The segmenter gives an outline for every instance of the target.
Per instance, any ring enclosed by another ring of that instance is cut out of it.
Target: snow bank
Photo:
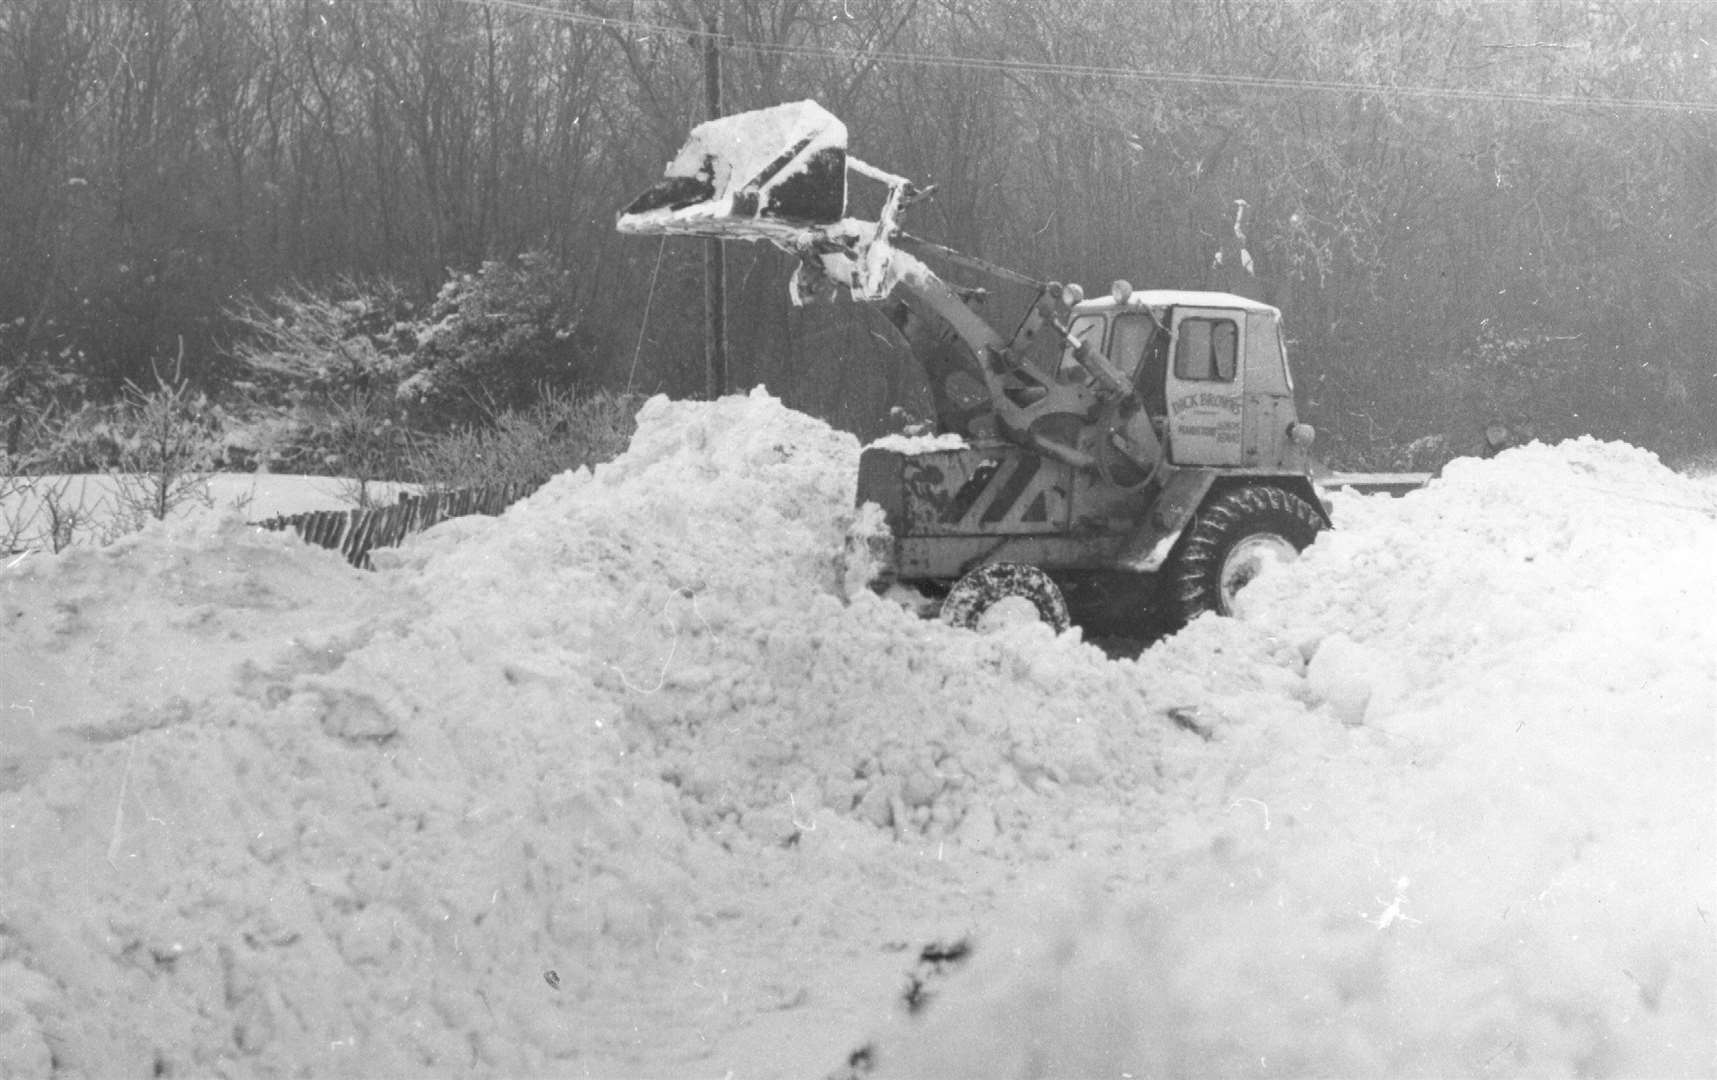
[[[565,476],[502,518],[439,531],[402,557],[464,625],[480,626],[487,648],[503,633],[507,655],[574,667],[677,790],[691,825],[743,830],[759,841],[780,842],[822,809],[856,816],[897,834],[1005,834],[1011,796],[1077,783],[1129,782],[1106,763],[1118,757],[1147,762],[1165,732],[1146,722],[1153,697],[1128,673],[1073,636],[1057,639],[1035,626],[984,638],[927,623],[861,590],[849,605],[841,555],[850,524],[858,444],[758,393],[707,405],[652,400],[639,415],[639,432],[626,456],[595,471]],[[521,591],[534,594],[542,623],[517,610]],[[1018,705],[1022,686],[1041,703],[1032,710]],[[493,608],[473,618],[466,604]]]
[[[510,1075],[633,1069],[653,1054],[693,1054],[706,1029],[643,1037],[627,1010],[679,1003],[698,939],[732,915],[750,860],[793,848],[808,862],[842,859],[898,839],[1001,851],[1069,843],[1076,817],[1043,808],[1044,792],[1138,786],[1166,729],[1150,721],[1148,695],[1097,651],[1039,630],[981,639],[920,622],[872,597],[847,607],[837,597],[857,443],[758,394],[705,406],[649,402],[629,453],[596,471],[565,475],[499,519],[456,519],[391,557],[391,573],[355,575],[333,555],[217,517],[152,528],[106,549],[23,560],[3,575],[5,740],[0,775],[4,1071],[21,1075],[309,1071],[317,1075],[397,1075],[452,1068]],[[747,920],[772,917],[740,899]]]
[[[926,1030],[902,1036],[887,1075],[1442,1075],[1704,1076],[1717,1069],[1717,761],[1712,753],[1717,712],[1717,526],[1712,488],[1674,475],[1634,448],[1585,441],[1515,450],[1492,462],[1457,460],[1431,488],[1398,501],[1350,496],[1337,506],[1337,531],[1245,595],[1245,628],[1290,643],[1310,659],[1301,697],[1353,730],[1333,751],[1328,732],[1290,735],[1291,714],[1261,722],[1276,739],[1236,744],[1224,796],[1249,811],[1141,876],[1141,889],[1070,889],[1046,915],[1043,901],[985,950]]]
[[[1713,1044],[1712,668],[1710,494],[1626,447],[1579,443],[1453,466],[1435,487],[1404,500],[1345,499],[1336,532],[1250,589],[1244,619],[1202,619],[1131,663],[1034,626],[975,636],[916,619],[843,580],[857,442],[758,393],[709,403],[648,402],[627,455],[555,481],[501,517],[451,520],[359,575],[330,553],[213,516],[148,530],[109,548],[24,560],[0,579],[0,1075],[820,1075],[875,1031],[882,1069],[904,1075],[1084,1075],[1094,1071],[1659,1075],[1710,1073]],[[890,1019],[910,942],[976,929],[978,957],[918,1025]]]

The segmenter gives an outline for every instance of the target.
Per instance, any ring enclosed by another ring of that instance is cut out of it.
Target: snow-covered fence
[[[371,570],[370,552],[379,547],[398,546],[407,535],[430,527],[449,518],[474,514],[497,515],[513,502],[537,489],[542,481],[521,481],[498,486],[427,493],[422,495],[400,494],[397,504],[344,511],[316,511],[273,517],[255,524],[271,531],[293,530],[307,542],[338,551],[355,567]]]

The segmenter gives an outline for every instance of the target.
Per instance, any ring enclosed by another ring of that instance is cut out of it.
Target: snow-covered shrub
[[[113,524],[105,496],[90,500],[88,489],[72,476],[27,475],[12,471],[8,459],[0,456],[0,555],[10,556],[38,550],[56,553],[92,537],[101,544],[112,540],[126,530]]]
[[[283,402],[284,423],[263,424],[253,417],[245,427],[267,438],[238,441],[236,451],[275,471],[338,473],[364,480],[400,478],[411,433],[449,433],[444,458],[495,456],[491,444],[528,446],[535,428],[567,427],[579,436],[543,453],[552,461],[591,456],[576,445],[612,421],[601,420],[602,408],[588,398],[572,416],[574,391],[589,381],[590,338],[579,329],[567,274],[544,255],[526,255],[512,261],[490,261],[475,272],[453,275],[426,310],[414,307],[402,287],[392,281],[346,279],[327,289],[297,288],[228,312],[246,334],[231,356],[256,375],[259,395]],[[472,468],[436,466],[437,474],[472,475]]]
[[[230,355],[257,377],[251,392],[271,405],[252,410],[228,441],[227,455],[233,463],[289,473],[352,476],[362,488],[370,480],[395,478],[403,459],[408,417],[396,391],[418,341],[420,326],[412,321],[415,309],[402,286],[388,279],[345,278],[326,288],[299,287],[277,293],[265,301],[246,301],[227,313],[245,333]]]
[[[121,404],[85,402],[76,408],[62,413],[57,411],[46,418],[36,439],[33,458],[38,473],[73,474],[104,472],[118,465],[125,438],[124,408]]]
[[[25,430],[17,442],[21,449],[7,454],[6,473],[27,477],[113,473],[208,472],[224,465],[219,444],[229,414],[205,394],[180,377],[169,379],[156,374],[153,386],[128,383],[118,401],[105,403],[85,402],[69,410],[49,405]]]
[[[24,505],[23,495],[28,489],[31,478],[25,470],[21,457],[0,446],[0,555],[9,555],[27,549],[26,538],[32,536],[35,528],[35,512]]]
[[[264,383],[284,387],[290,395],[336,395],[348,391],[391,390],[398,385],[405,357],[416,348],[419,328],[409,321],[414,310],[402,286],[388,279],[343,278],[327,289],[299,287],[283,291],[263,302],[247,300],[228,312],[245,336],[232,348],[232,357],[256,373]]]
[[[87,359],[82,349],[50,319],[34,328],[27,319],[20,317],[0,322],[0,449],[14,458],[38,453],[50,428],[48,421],[59,412],[64,402],[76,399],[85,383]]]
[[[397,479],[403,474],[411,440],[409,433],[400,421],[397,401],[384,393],[353,390],[340,398],[328,401],[308,412],[317,421],[310,428],[323,455],[323,463],[328,473],[346,478],[354,490],[345,493],[360,507],[370,506],[369,483]]]
[[[570,275],[545,254],[526,254],[513,261],[486,261],[477,272],[456,274],[442,288],[416,330],[416,347],[406,360],[398,392],[428,428],[472,423],[505,412],[529,407],[543,391],[568,392],[587,382],[593,346],[570,299],[574,293]]]
[[[271,472],[295,474],[315,474],[323,470],[303,467],[306,460],[313,460],[314,447],[307,423],[299,417],[273,407],[242,407],[224,424],[220,452],[220,469],[229,472]]]
[[[128,382],[121,405],[118,454],[110,469],[115,479],[120,515],[131,527],[141,527],[148,519],[164,520],[173,508],[191,501],[207,502],[206,479],[216,465],[220,442],[220,425],[205,393],[194,391],[176,372],[171,380],[156,372],[153,388]]]
[[[624,450],[634,429],[638,398],[601,392],[581,397],[544,387],[538,400],[525,408],[506,410],[487,425],[466,425],[419,442],[411,451],[410,473],[413,479],[429,488],[447,490],[541,481],[566,470],[608,461]]]

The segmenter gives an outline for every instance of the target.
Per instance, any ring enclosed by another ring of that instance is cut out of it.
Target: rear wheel
[[[1291,561],[1314,540],[1324,521],[1318,511],[1299,495],[1271,485],[1233,488],[1214,497],[1197,515],[1172,560],[1165,579],[1168,607],[1181,623],[1210,610],[1226,616],[1233,613],[1235,595],[1271,561]]]
[[[1065,600],[1060,589],[1044,571],[1028,564],[996,563],[979,567],[964,575],[950,590],[942,605],[941,618],[947,625],[981,631],[1000,623],[1029,618],[1034,611],[1037,620],[1049,625],[1057,635],[1067,630],[1071,622]]]

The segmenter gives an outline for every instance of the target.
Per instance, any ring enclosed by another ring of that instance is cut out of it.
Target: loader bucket
[[[620,232],[641,235],[688,235],[729,239],[790,240],[803,235],[806,227],[838,223],[846,214],[846,125],[813,101],[801,101],[712,120],[696,127],[661,179],[622,211],[616,224]]]

